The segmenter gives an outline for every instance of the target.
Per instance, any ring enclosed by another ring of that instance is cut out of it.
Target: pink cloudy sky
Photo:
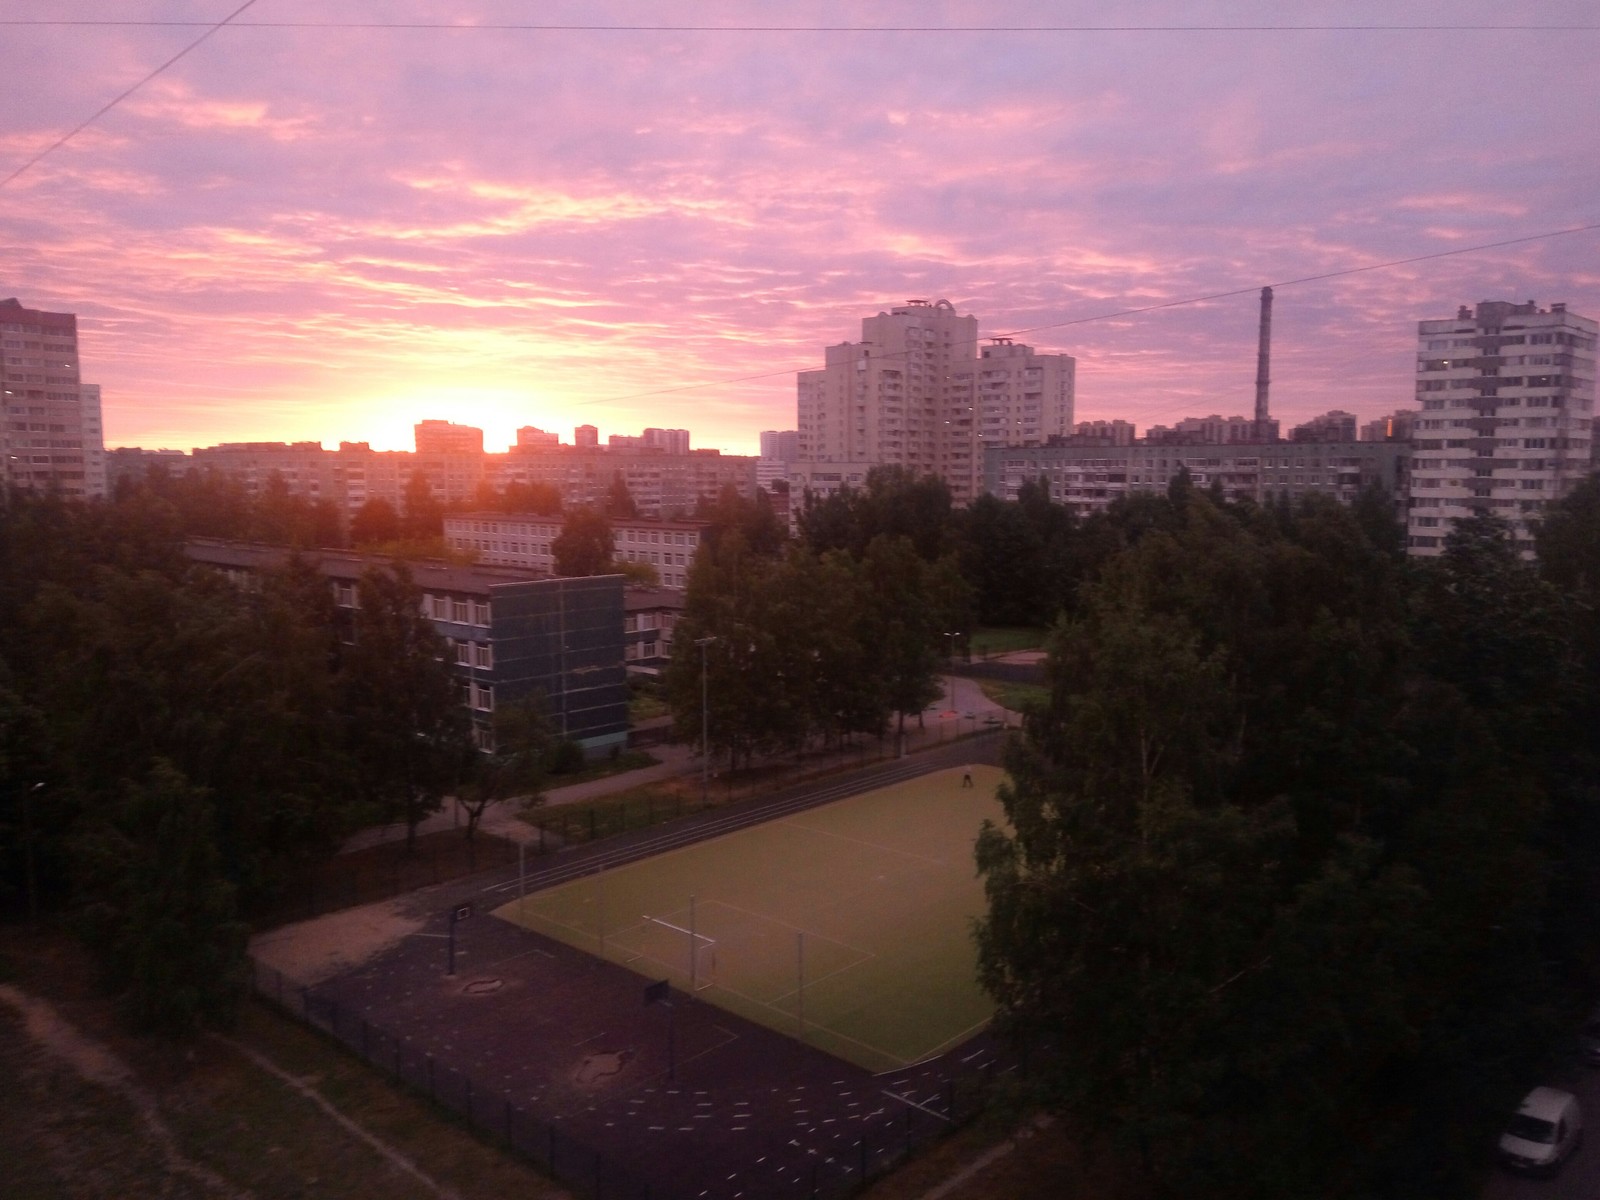
[[[860,318],[909,298],[946,298],[995,333],[1078,356],[1078,417],[1156,421],[1250,408],[1255,364],[1254,294],[1115,320],[1067,324],[1105,313],[1600,221],[1600,132],[1594,90],[1600,31],[519,31],[261,27],[270,21],[880,26],[1600,24],[1593,2],[1139,3],[739,0],[259,0],[242,17],[0,192],[0,296],[79,315],[85,380],[104,385],[107,445],[192,447],[228,440],[368,440],[380,448],[409,448],[412,423],[431,416],[483,426],[491,449],[508,444],[519,425],[632,433],[651,425],[691,428],[695,444],[752,453],[759,429],[794,427],[794,370],[820,364],[823,345],[858,338]],[[1600,317],[1600,235],[1592,232],[1278,290],[1273,411],[1288,422],[1337,406],[1373,417],[1410,400],[1415,322],[1484,298],[1555,300]],[[201,27],[0,26],[0,175],[4,175],[195,38]],[[220,21],[242,0],[13,0],[0,17]]]

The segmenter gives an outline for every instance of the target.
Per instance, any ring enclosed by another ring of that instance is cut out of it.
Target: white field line
[[[933,858],[907,851],[807,825],[802,820],[790,818],[777,823],[804,830],[808,833],[831,838],[875,851],[886,856],[893,856],[915,860],[934,866],[945,867],[950,865],[947,860]]]
[[[948,1124],[952,1121],[950,1117],[905,1096],[894,1093],[884,1089],[881,1094],[934,1117]]]

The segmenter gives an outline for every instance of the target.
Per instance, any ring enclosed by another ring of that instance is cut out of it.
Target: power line
[[[211,25],[197,38],[131,86],[119,94],[71,130],[27,160],[0,181],[1,190],[43,159],[65,145],[81,132],[155,78],[171,67],[254,4],[257,0],[246,1],[220,22]]]
[[[1135,25],[786,25],[582,24],[515,22],[456,22],[230,21],[221,23],[240,29],[329,29],[480,32],[524,32],[767,33],[931,34],[1022,33],[1224,33],[1377,32],[1571,32],[1600,30],[1600,23],[1519,24]],[[0,26],[120,28],[196,28],[207,24],[199,21],[18,18],[0,20]]]
[[[1567,228],[1337,270],[1273,282],[1266,285],[1276,289],[1322,281],[1428,261],[1600,230],[1600,221]],[[1008,337],[1081,325],[1258,293],[1262,285],[1257,284],[1149,305],[1121,309],[1089,316],[1017,329],[990,337]],[[575,407],[608,404],[727,385],[782,377],[815,367],[799,366],[757,374],[709,380],[583,402]],[[908,352],[879,355],[880,360],[903,358]]]

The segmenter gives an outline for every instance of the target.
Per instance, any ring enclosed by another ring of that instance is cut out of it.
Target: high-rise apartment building
[[[858,472],[875,465],[896,465],[945,479],[957,504],[967,503],[981,491],[984,445],[1039,445],[1052,435],[1066,435],[1071,427],[1076,362],[1068,355],[1038,355],[1032,348],[1000,337],[979,352],[977,317],[959,315],[948,301],[915,300],[862,320],[862,341],[826,347],[824,368],[799,373],[797,381],[798,461],[804,464],[831,464]]]
[[[0,301],[0,419],[0,483],[81,498],[105,495],[106,488],[100,386],[80,383],[79,352],[75,314],[31,310],[13,298]]]
[[[1484,301],[1471,308],[1462,305],[1454,319],[1419,321],[1417,397],[1420,410],[1414,422],[1408,541],[1411,554],[1427,556],[1440,554],[1446,534],[1457,520],[1485,510],[1509,521],[1519,549],[1527,556],[1534,550],[1529,525],[1548,503],[1565,495],[1590,471],[1597,323],[1555,303],[1542,310],[1533,302]]]

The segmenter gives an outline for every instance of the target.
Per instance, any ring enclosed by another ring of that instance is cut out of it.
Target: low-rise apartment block
[[[494,706],[539,696],[557,731],[579,743],[590,758],[626,743],[628,719],[624,637],[624,580],[618,575],[578,578],[529,578],[529,572],[425,562],[407,564],[421,595],[421,611],[448,644],[464,706],[470,711],[479,745],[490,746]],[[213,539],[191,539],[186,548],[190,559],[216,568],[246,587],[255,574],[283,563],[290,553],[286,548]],[[392,560],[353,552],[324,550],[305,555],[329,582],[339,611],[351,613],[359,601],[357,583],[367,568],[392,566]]]
[[[445,515],[444,538],[450,549],[476,554],[485,566],[522,568],[546,576],[556,570],[552,544],[561,531],[562,517],[533,514],[511,514],[487,511]],[[695,553],[704,540],[707,526],[704,522],[633,518],[611,520],[615,561],[646,564],[655,568],[661,585],[677,589],[685,588]]]
[[[1410,448],[1406,443],[1354,442],[1272,442],[1201,445],[1135,443],[1131,446],[1069,445],[1024,448],[995,446],[986,452],[986,490],[1001,499],[1015,499],[1023,481],[1045,479],[1052,498],[1081,516],[1106,509],[1118,497],[1137,492],[1161,492],[1185,469],[1197,487],[1221,486],[1228,497],[1265,503],[1284,495],[1292,499],[1309,494],[1327,494],[1347,504],[1373,483],[1383,486],[1400,504],[1405,496]]]

